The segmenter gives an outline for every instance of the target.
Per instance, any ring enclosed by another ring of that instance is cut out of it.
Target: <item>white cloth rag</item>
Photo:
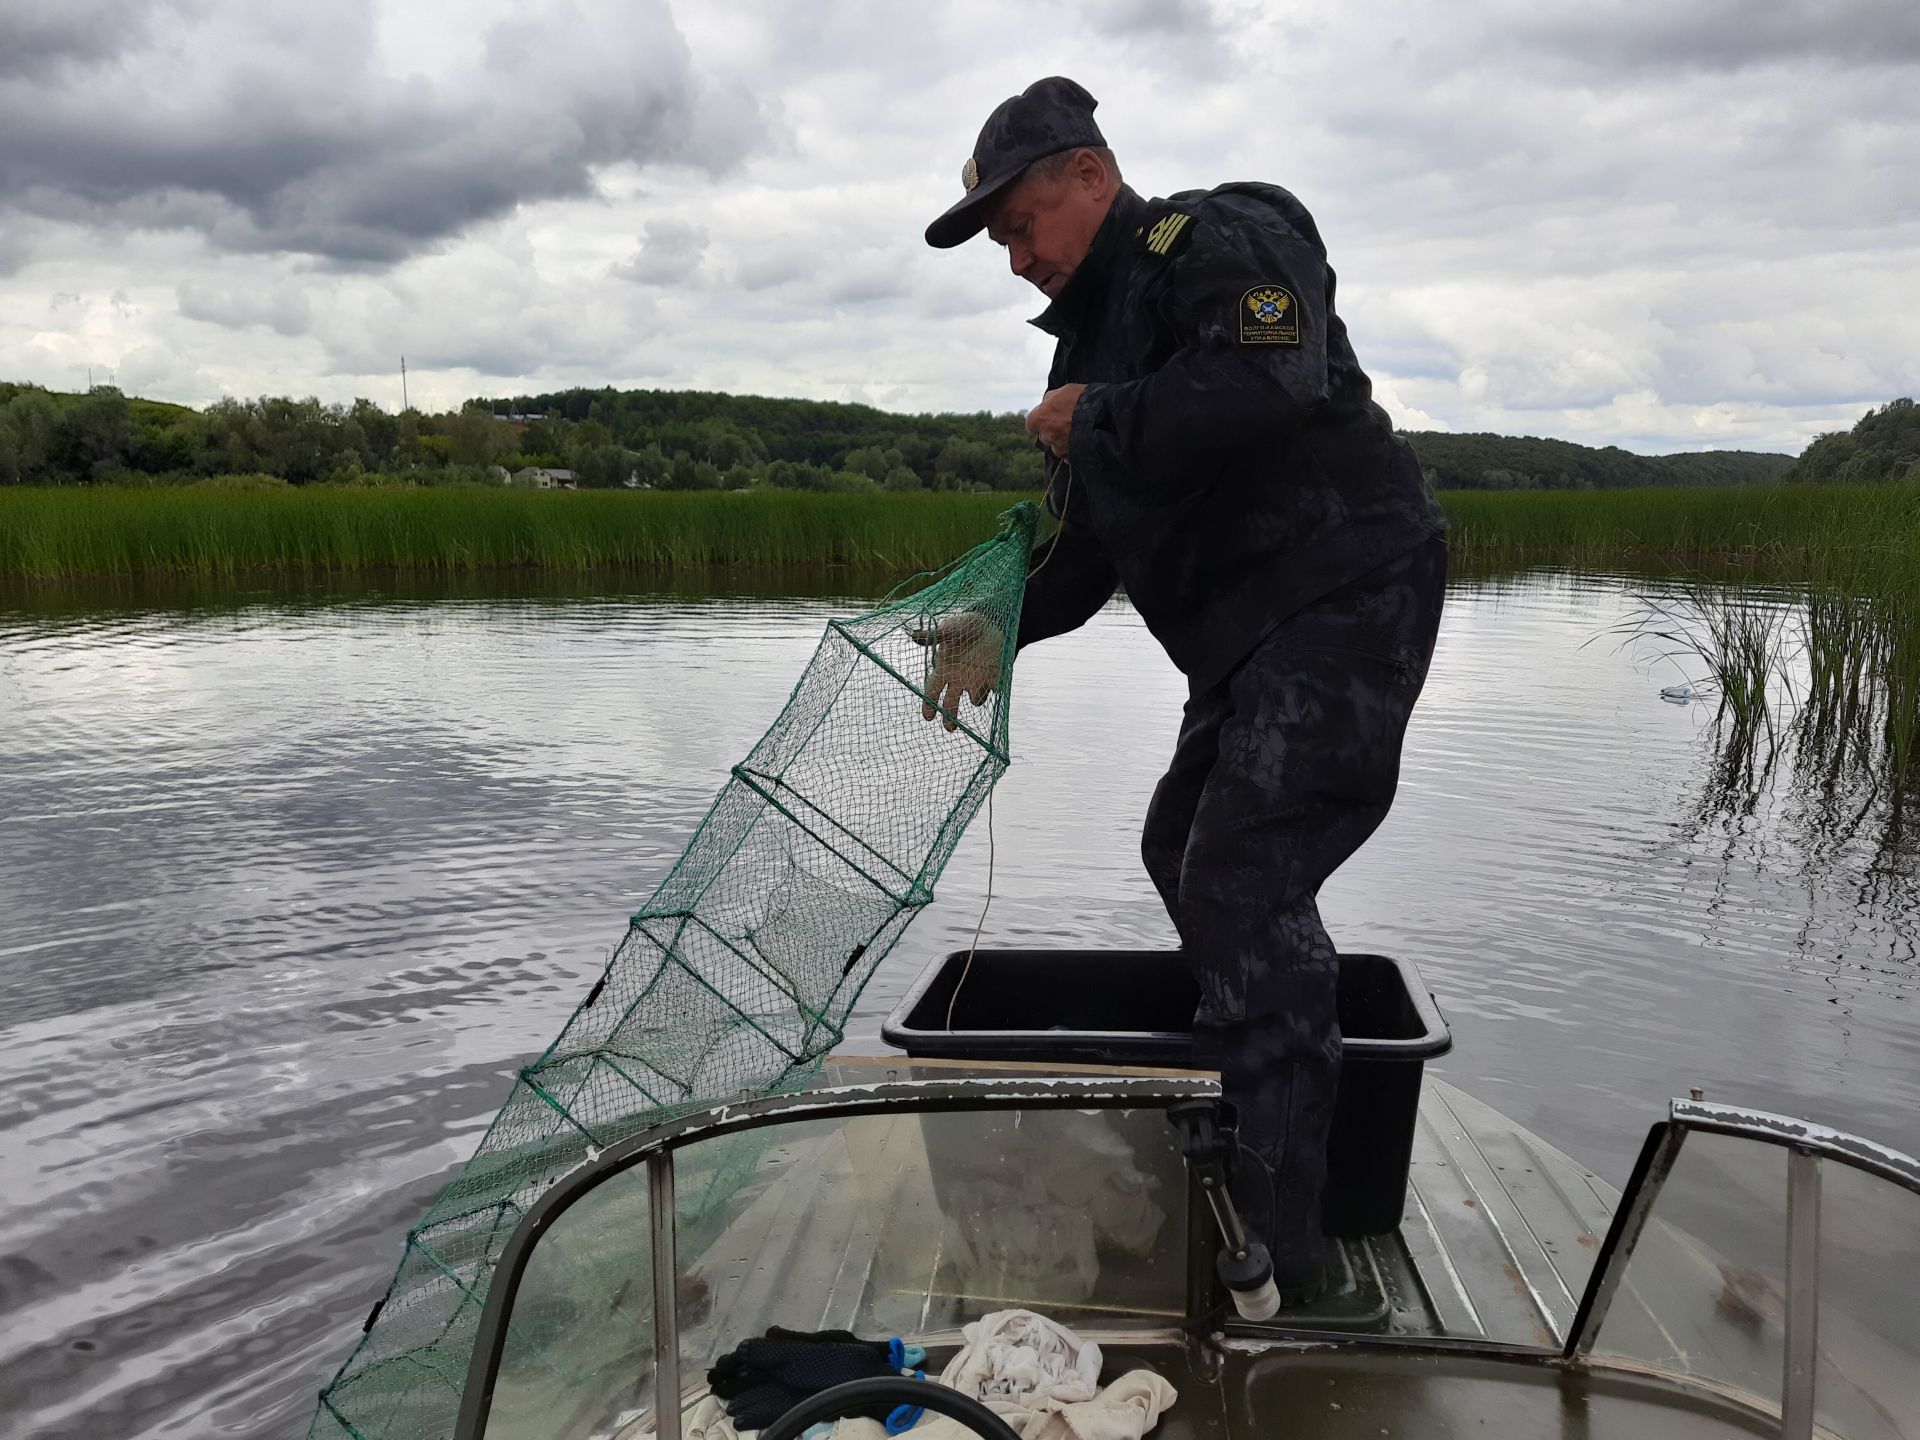
[[[964,1345],[940,1376],[941,1382],[983,1401],[1025,1440],[1140,1440],[1177,1397],[1174,1387],[1152,1371],[1135,1369],[1103,1388],[1098,1384],[1102,1358],[1098,1345],[1029,1310],[995,1312],[963,1328]],[[930,1411],[910,1433],[914,1440],[978,1440],[958,1422]]]
[[[963,1346],[939,1377],[941,1382],[981,1400],[1003,1399],[1026,1408],[1037,1408],[1051,1400],[1067,1403],[1091,1400],[1098,1391],[1102,1357],[1098,1345],[1081,1339],[1070,1330],[1032,1311],[1017,1309],[992,1313],[963,1327]]]

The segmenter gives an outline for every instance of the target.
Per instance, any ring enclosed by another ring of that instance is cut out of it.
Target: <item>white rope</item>
[[[985,899],[962,972],[954,987],[947,1012],[945,1029],[950,1032],[953,1028],[953,1020],[959,994],[970,972],[993,896],[993,882],[995,859],[995,847],[993,809],[993,791],[989,789],[987,799],[989,847],[989,858]]]
[[[993,805],[993,791],[990,787],[987,797],[989,856],[985,898],[964,966],[951,994],[945,1026],[951,1033],[960,992],[970,974],[986,919],[992,903],[995,862],[995,843]],[[1071,465],[1064,460],[1060,463],[1067,476],[1059,517],[1059,526],[1041,563],[1027,573],[1028,583],[1049,563],[1056,548],[1070,507],[1074,476]]]
[[[1063,533],[1066,518],[1070,505],[1073,488],[1074,474],[1070,463],[1063,460],[1060,467],[1066,471],[1067,481],[1063,495],[1057,527],[1046,554],[1039,565],[1028,572],[1027,578],[1029,582],[1049,563]],[[1049,491],[1052,484],[1049,479]]]

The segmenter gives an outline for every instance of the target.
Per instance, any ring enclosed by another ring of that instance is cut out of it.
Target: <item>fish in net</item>
[[[516,1224],[548,1185],[593,1154],[678,1114],[724,1100],[802,1087],[834,1045],[862,988],[924,905],[959,839],[1007,764],[1013,647],[1038,512],[1025,502],[1005,512],[999,532],[916,590],[863,615],[832,621],[779,716],[732,773],[676,864],[636,914],[604,970],[550,1047],[522,1071],[475,1153],[407,1238],[403,1261],[357,1346],[320,1396],[309,1440],[443,1440],[453,1432],[490,1276]],[[934,724],[923,718],[937,663],[948,680],[998,674],[986,703],[965,707],[951,690]],[[598,1277],[583,1265],[580,1285],[631,1284],[632,1277]],[[686,1177],[722,1195],[727,1175]]]

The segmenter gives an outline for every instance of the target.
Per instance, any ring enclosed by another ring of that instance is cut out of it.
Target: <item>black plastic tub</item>
[[[957,951],[928,965],[882,1026],[883,1039],[914,1057],[1177,1067],[1192,1064],[1190,1027],[1198,990],[1177,951],[978,950],[948,1022],[955,986],[967,964],[967,951]],[[1329,1176],[1323,1207],[1327,1233],[1347,1237],[1388,1233],[1398,1227],[1404,1202],[1424,1062],[1451,1050],[1451,1033],[1412,962],[1368,953],[1341,955],[1337,1009],[1345,1047],[1341,1079],[1329,1144]]]

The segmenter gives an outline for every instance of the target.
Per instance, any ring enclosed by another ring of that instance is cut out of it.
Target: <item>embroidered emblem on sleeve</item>
[[[1239,310],[1240,343],[1299,345],[1298,305],[1289,289],[1276,285],[1260,285],[1246,291]]]

